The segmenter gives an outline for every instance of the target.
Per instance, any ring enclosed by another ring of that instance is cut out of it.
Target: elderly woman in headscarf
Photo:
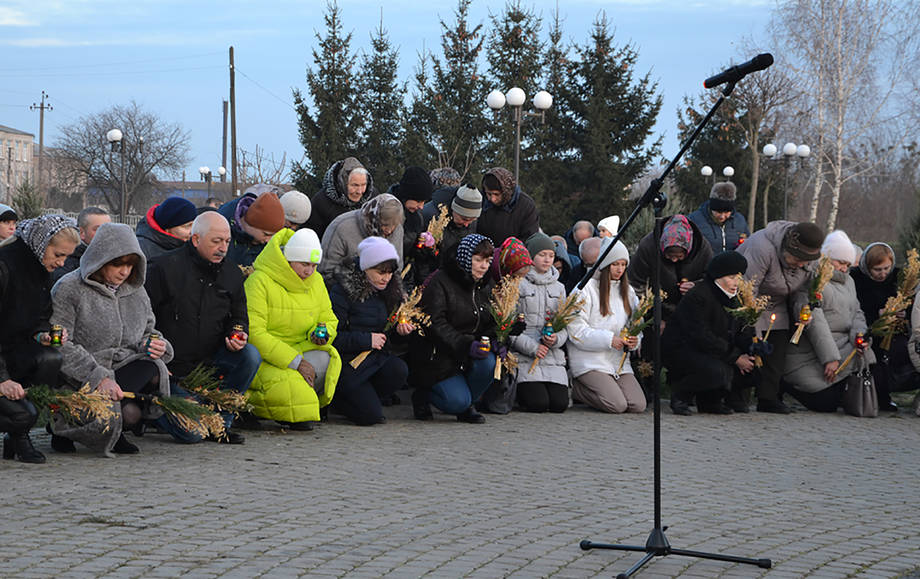
[[[20,222],[12,242],[0,248],[0,317],[4,321],[0,326],[0,432],[7,433],[3,442],[3,459],[18,458],[21,462],[36,463],[46,462],[43,454],[33,448],[28,432],[37,420],[37,410],[25,397],[27,388],[37,384],[56,385],[62,359],[59,350],[51,347],[50,322],[52,307],[50,294],[51,282],[50,272],[61,266],[79,243],[79,235],[74,220],[58,215],[48,215]]]
[[[62,373],[71,385],[78,388],[86,384],[122,404],[113,404],[115,418],[107,431],[95,424],[73,426],[57,419],[53,424],[52,448],[60,452],[75,453],[74,440],[103,453],[133,454],[138,452],[138,447],[125,439],[122,429],[131,429],[143,419],[163,418],[157,406],[150,405],[144,409],[124,393],[169,395],[169,375],[166,365],[173,357],[172,347],[155,327],[155,317],[145,289],[146,259],[131,228],[125,224],[107,223],[100,227],[81,259],[79,268],[61,278],[52,290],[54,310],[51,320],[68,331],[72,339],[62,346],[63,362]],[[172,430],[165,419],[161,424],[167,432]]]
[[[283,229],[273,237],[254,263],[254,271],[245,282],[250,332],[249,340],[259,351],[262,357],[261,365],[248,391],[255,416],[273,420],[292,430],[312,430],[312,423],[320,420],[320,408],[329,404],[332,399],[341,369],[341,360],[332,343],[336,336],[338,323],[322,277],[316,273],[317,265],[325,261],[319,239],[310,228],[294,231]]]
[[[311,229],[322,239],[326,229],[336,218],[344,213],[361,207],[377,194],[372,177],[366,168],[355,157],[349,157],[333,164],[324,175],[321,188],[311,199],[312,210],[310,217],[304,226]]]
[[[338,216],[329,225],[322,239],[323,260],[317,270],[324,277],[328,285],[349,275],[352,270],[353,260],[358,254],[358,246],[363,239],[372,236],[386,238],[396,249],[400,268],[403,263],[403,226],[404,214],[401,202],[393,195],[385,193],[375,197],[360,208]]]

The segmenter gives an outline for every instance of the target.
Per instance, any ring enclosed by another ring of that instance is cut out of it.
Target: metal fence
[[[68,212],[58,209],[51,208],[49,209],[44,209],[42,214],[50,214],[63,215],[68,217],[72,217],[75,221],[79,213],[75,212]],[[136,215],[130,214],[125,216],[125,220],[123,222],[132,227],[133,230],[137,225],[144,217],[144,215]],[[119,214],[112,214],[111,217],[113,222],[120,223],[122,222]]]

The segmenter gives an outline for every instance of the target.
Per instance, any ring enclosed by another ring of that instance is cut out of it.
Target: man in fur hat
[[[696,225],[712,247],[713,256],[722,252],[736,249],[751,234],[745,217],[735,209],[736,195],[736,186],[730,181],[714,183],[709,197],[696,211],[687,216]]]

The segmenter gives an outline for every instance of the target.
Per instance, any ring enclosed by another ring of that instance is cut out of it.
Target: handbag
[[[861,369],[847,377],[843,397],[843,405],[845,413],[858,417],[878,417],[878,400],[874,380],[867,364],[863,363]]]

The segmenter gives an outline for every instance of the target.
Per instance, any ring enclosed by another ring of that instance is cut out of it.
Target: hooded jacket
[[[485,175],[492,175],[497,179],[501,186],[503,204],[497,206],[491,203],[484,194],[482,213],[477,221],[477,233],[490,238],[495,246],[499,246],[509,237],[516,237],[522,240],[526,240],[533,234],[539,231],[539,214],[534,200],[517,186],[512,174],[508,170],[501,168],[494,168],[487,171]]]
[[[52,290],[54,310],[51,321],[64,327],[71,336],[61,349],[64,358],[62,372],[72,385],[80,386],[88,382],[95,389],[104,378],[114,379],[115,370],[135,360],[146,359],[146,343],[152,333],[163,334],[155,326],[155,317],[144,287],[146,260],[135,236],[128,225],[108,223],[101,226],[81,259],[80,268],[62,277]],[[90,277],[113,259],[130,254],[138,255],[139,260],[126,281],[115,289]],[[154,361],[160,371],[160,393],[169,394],[169,378],[166,365],[174,356],[172,345],[168,343],[165,355]]]
[[[154,205],[148,209],[144,218],[138,224],[136,230],[136,234],[140,248],[148,260],[152,259],[172,250],[176,249],[185,243],[183,240],[168,233],[156,222],[154,212],[159,205]]]
[[[378,201],[384,197],[376,197],[360,208],[338,216],[329,225],[321,238],[323,254],[318,270],[330,286],[337,278],[344,278],[350,274],[353,258],[358,255],[358,246],[363,239],[370,236],[383,236],[379,229],[379,219],[376,212]],[[401,268],[403,262],[403,227],[401,223],[385,238],[396,248]]]
[[[344,213],[361,207],[378,193],[374,186],[372,177],[368,172],[367,179],[367,186],[364,194],[359,201],[355,202],[350,200],[347,195],[347,178],[342,174],[343,170],[348,174],[356,168],[363,167],[355,158],[348,158],[335,162],[325,173],[320,190],[311,199],[311,216],[304,226],[314,230],[321,239],[324,235],[325,231],[334,219]]]
[[[190,241],[181,247],[149,262],[145,286],[160,327],[175,349],[175,356],[168,367],[178,377],[186,376],[198,363],[211,358],[220,348],[226,348],[224,338],[230,334],[234,325],[240,325],[248,333],[248,318],[242,273],[239,268],[225,259],[216,265],[202,258]]]
[[[763,229],[757,231],[736,250],[747,259],[748,267],[744,277],[755,282],[755,294],[770,296],[770,302],[760,317],[756,325],[756,330],[760,333],[766,331],[772,314],[777,314],[773,329],[780,330],[791,329],[788,299],[805,284],[809,278],[809,272],[803,268],[788,268],[783,256],[782,243],[787,231],[797,224],[790,221],[776,221],[770,223]]]
[[[568,338],[567,328],[554,333],[556,341],[545,357],[538,363],[533,372],[528,372],[541,342],[542,332],[547,316],[555,314],[566,299],[565,287],[558,281],[559,273],[551,266],[546,273],[540,274],[532,267],[521,281],[519,290],[520,294],[518,311],[525,316],[526,330],[519,335],[510,338],[512,350],[517,353],[518,361],[517,382],[550,382],[563,385],[568,385],[565,354],[563,348]]]
[[[282,253],[282,248],[294,234],[290,229],[283,229],[274,235],[254,263],[254,272],[246,279],[245,285],[250,332],[249,340],[260,352],[263,360],[249,390],[249,401],[254,407],[253,413],[257,416],[282,422],[319,421],[319,407],[328,405],[332,399],[341,368],[341,359],[333,346],[338,324],[322,277],[317,272],[303,280],[295,273]],[[321,350],[329,353],[330,361],[326,374],[323,393],[319,397],[297,370],[289,367],[302,352]],[[325,323],[329,336],[328,342],[320,347],[308,338],[320,322]]]
[[[658,260],[661,264],[660,275],[661,289],[666,292],[667,298],[662,301],[662,317],[666,322],[673,315],[682,297],[679,287],[682,278],[694,282],[700,281],[713,254],[711,247],[695,224],[689,221],[692,232],[691,245],[686,258],[675,263],[663,257],[661,249],[655,245],[654,231],[642,238],[635,253],[630,261],[627,271],[630,285],[639,290],[651,285],[652,269]]]
[[[721,225],[714,223],[710,209],[710,201],[706,199],[699,208],[688,216],[689,220],[696,224],[702,234],[710,244],[714,255],[730,250],[735,250],[751,234],[745,217],[737,210],[733,211],[727,220]]]
[[[788,344],[786,353],[784,379],[803,392],[812,393],[821,391],[832,385],[824,379],[824,365],[835,360],[841,362],[853,351],[856,334],[864,334],[868,340],[866,320],[859,303],[853,279],[845,273],[834,271],[831,279],[822,290],[822,307],[813,309],[811,322],[806,326],[803,339],[797,344]],[[869,348],[864,355],[864,361],[856,358],[836,377],[835,381],[841,380],[860,369],[865,364],[875,364],[874,352]],[[797,311],[808,302],[807,284],[795,294],[792,303],[792,310]]]
[[[612,346],[612,338],[619,335],[628,322],[628,317],[620,293],[619,281],[611,280],[609,302],[610,314],[606,316],[601,315],[600,308],[599,281],[596,275],[590,279],[580,294],[586,302],[568,327],[569,340],[567,346],[570,373],[572,377],[576,378],[591,371],[597,371],[616,376],[616,371],[624,354],[623,350],[615,350]],[[638,307],[639,301],[635,292],[630,286],[628,293],[630,306],[634,310]],[[620,374],[633,374],[628,354]]]

